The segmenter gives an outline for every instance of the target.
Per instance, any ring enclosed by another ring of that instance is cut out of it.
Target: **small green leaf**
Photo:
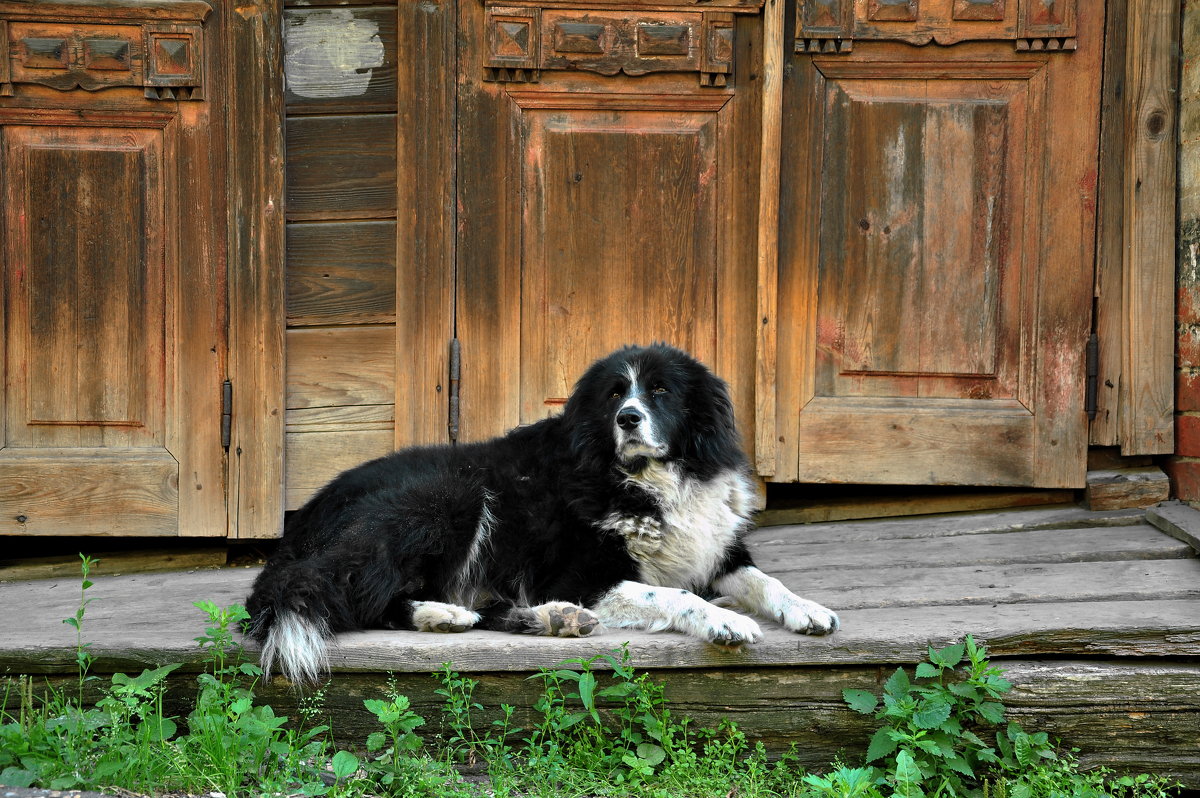
[[[643,743],[637,746],[637,756],[644,761],[648,765],[652,767],[661,763],[666,758],[666,753],[664,749],[657,745],[648,743]]]
[[[844,699],[851,709],[862,714],[872,714],[878,705],[878,698],[872,693],[868,691],[859,689],[844,689],[842,693]]]
[[[952,644],[937,650],[930,648],[930,658],[931,662],[948,668],[952,668],[956,666],[962,661],[965,648],[964,644]]]
[[[939,676],[940,670],[934,665],[927,662],[922,662],[917,665],[915,673],[917,678],[933,678]]]
[[[951,715],[951,706],[943,702],[924,702],[921,706],[913,715],[913,722],[919,729],[932,729],[940,727]]]
[[[865,761],[869,763],[885,757],[894,752],[898,747],[897,742],[887,733],[892,730],[886,727],[877,730],[872,737],[868,747],[867,755]]]
[[[386,743],[386,735],[382,732],[373,732],[367,736],[366,743],[367,751],[374,752],[381,750]]]
[[[0,774],[0,783],[7,786],[27,788],[31,786],[37,779],[37,775],[34,771],[26,770],[14,767],[6,767]]]
[[[334,755],[331,762],[332,767],[335,778],[339,781],[346,779],[357,771],[359,766],[359,761],[355,755],[345,750],[340,750]]]
[[[898,668],[889,679],[885,682],[884,687],[885,693],[895,698],[900,698],[908,694],[911,688],[911,683],[907,674],[903,668]]]
[[[990,723],[997,724],[1003,722],[1004,712],[1004,705],[994,702],[983,702],[977,706],[977,710],[981,717]]]

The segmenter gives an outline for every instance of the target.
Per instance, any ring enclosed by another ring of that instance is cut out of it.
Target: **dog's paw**
[[[736,648],[749,643],[755,643],[762,639],[762,633],[758,624],[752,619],[742,614],[714,606],[708,614],[700,636],[712,644],[727,648]]]
[[[794,596],[790,596],[775,609],[774,618],[786,628],[796,633],[814,635],[826,635],[838,630],[840,626],[840,621],[836,613],[815,602]]]
[[[480,621],[479,614],[458,605],[427,601],[414,601],[412,605],[413,617],[413,625],[417,631],[430,632],[463,632],[468,630]]]
[[[662,523],[652,516],[619,516],[614,514],[603,522],[604,527],[619,534],[625,541],[627,549],[631,555],[638,559],[650,557],[661,549],[663,534]]]
[[[515,631],[528,634],[563,637],[582,637],[592,634],[600,625],[598,617],[588,609],[566,602],[551,602],[533,607],[517,607],[509,612],[508,618]]]

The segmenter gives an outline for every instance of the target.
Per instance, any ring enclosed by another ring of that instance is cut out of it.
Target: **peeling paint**
[[[1178,282],[1182,285],[1195,285],[1200,284],[1200,218],[1193,218],[1181,222],[1179,234],[1178,270]]]
[[[385,47],[380,39],[378,23],[367,19],[356,19],[350,9],[334,9],[328,11],[300,14],[288,18],[285,27],[285,49],[284,70],[287,89],[294,94],[308,98],[336,98],[365,95],[371,81],[373,70],[384,65]]]

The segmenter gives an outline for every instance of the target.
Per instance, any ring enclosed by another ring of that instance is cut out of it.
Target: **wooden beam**
[[[1124,326],[1119,428],[1120,442],[1124,454],[1157,454],[1173,452],[1174,376],[1174,286],[1175,266],[1178,48],[1180,19],[1178,3],[1171,0],[1130,0],[1128,11],[1128,36],[1125,66],[1125,146],[1123,304]]]
[[[758,295],[755,325],[757,331],[755,395],[755,455],[757,472],[766,478],[775,475],[777,461],[776,430],[777,336],[780,175],[782,135],[784,44],[784,0],[766,0],[763,13],[762,120],[759,178],[758,240]]]
[[[242,538],[277,537],[282,531],[284,500],[284,354],[285,304],[283,271],[285,247],[283,207],[284,171],[282,49],[282,9],[280,0],[245,0],[234,9],[232,4],[222,5],[226,28],[224,66],[228,71],[226,104],[229,199],[230,377],[233,383],[232,439],[229,454],[228,500],[230,536]]]

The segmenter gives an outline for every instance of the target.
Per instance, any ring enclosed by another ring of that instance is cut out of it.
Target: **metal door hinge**
[[[453,338],[450,343],[449,394],[448,435],[450,442],[456,442],[459,436],[460,416],[460,399],[459,390],[461,375],[461,347],[458,338]]]
[[[1097,333],[1092,333],[1088,339],[1085,352],[1086,370],[1085,395],[1085,408],[1089,421],[1094,419],[1097,413],[1098,407],[1099,350],[1099,342]]]
[[[222,383],[221,418],[221,440],[222,446],[225,451],[229,450],[231,443],[232,405],[232,385],[231,380],[227,379]]]

